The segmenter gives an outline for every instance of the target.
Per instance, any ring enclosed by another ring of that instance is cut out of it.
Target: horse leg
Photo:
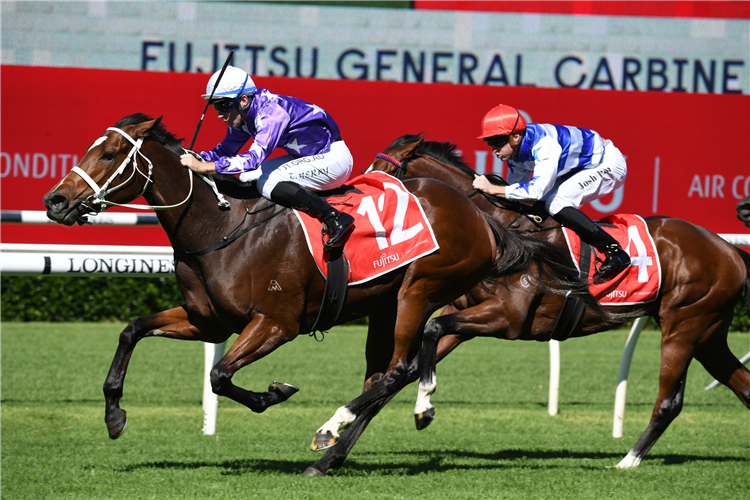
[[[384,308],[378,315],[374,315],[369,318],[368,333],[366,345],[366,360],[367,364],[363,392],[369,390],[372,384],[379,380],[387,370],[394,351],[394,337],[388,333],[395,330],[397,307],[394,303],[391,307]],[[346,405],[338,408],[334,415],[322,426],[317,430],[311,446],[312,451],[318,451],[332,447],[339,440],[340,434],[349,428],[356,418]]]
[[[478,305],[450,314],[440,316],[429,322],[424,331],[422,349],[420,353],[420,379],[417,399],[414,412],[415,422],[417,430],[423,430],[435,419],[435,409],[430,400],[431,396],[436,390],[436,365],[438,361],[438,354],[439,342],[447,335],[468,335],[472,338],[476,336],[489,336],[508,329],[508,322],[505,315],[497,315],[494,307],[488,307],[487,301]]]
[[[202,340],[200,330],[189,322],[185,308],[178,307],[149,316],[133,319],[120,334],[118,346],[113,360],[103,387],[105,399],[105,419],[110,439],[117,439],[123,432],[127,424],[126,412],[120,408],[119,403],[123,393],[124,381],[130,359],[135,346],[141,339],[148,337],[164,337],[187,340]],[[216,339],[219,343],[229,337],[228,333],[225,339]]]
[[[316,432],[311,449],[319,450],[337,443],[341,429],[354,426],[361,433],[371,418],[401,389],[410,382],[408,378],[410,363],[414,362],[419,344],[418,334],[423,328],[424,322],[431,312],[429,304],[420,290],[415,289],[398,297],[398,312],[395,324],[393,350],[390,360],[384,373],[375,373],[366,381],[365,389],[361,395],[343,407],[339,408],[334,416]],[[339,466],[348,452],[345,448],[344,452],[331,457],[331,466]],[[381,365],[384,360],[382,351],[376,363]],[[305,475],[321,475],[307,470]],[[356,441],[352,434],[351,446]],[[368,358],[368,367],[373,361]],[[371,328],[368,336],[374,333]]]
[[[659,384],[659,390],[656,402],[649,425],[634,446],[616,467],[621,468],[631,468],[637,466],[670,424],[679,414],[682,408],[688,367],[693,355],[693,347],[689,345],[679,335],[674,334],[667,336],[667,340],[662,342]]]
[[[211,370],[210,377],[213,392],[218,395],[227,397],[250,408],[253,412],[261,413],[271,406],[285,401],[300,389],[291,385],[275,382],[269,385],[268,392],[258,393],[243,389],[233,384],[231,380],[234,374],[243,367],[269,354],[282,345],[296,337],[297,331],[290,327],[285,327],[272,319],[261,314],[257,314],[245,328],[224,356]]]
[[[367,409],[353,421],[347,430],[342,433],[335,446],[328,448],[323,457],[305,470],[302,476],[323,476],[330,468],[337,468],[341,466],[356,442],[369,423],[379,412],[399,391],[396,391],[393,395],[382,401],[378,402]],[[472,337],[463,338],[457,335],[450,335],[442,338],[438,348],[438,362],[455,349],[460,343]],[[419,356],[416,356],[409,364],[406,376],[407,380],[405,386],[417,380],[419,373]]]
[[[351,450],[369,423],[379,412],[399,391],[397,390],[390,396],[382,400],[377,401],[358,415],[356,419],[352,419],[347,428],[335,442],[336,446],[328,447],[324,456],[306,469],[301,476],[324,476],[329,469],[334,468],[339,468],[343,463]],[[415,362],[414,371],[415,375],[411,381],[416,380],[417,366]]]
[[[435,409],[430,400],[436,389],[436,365],[440,358],[440,348],[444,349],[456,340],[449,340],[443,344],[443,339],[450,339],[454,336],[462,340],[468,340],[475,337],[492,337],[508,339],[519,338],[524,323],[529,317],[533,302],[542,296],[533,288],[518,288],[513,291],[513,299],[509,301],[506,295],[510,291],[498,290],[499,295],[482,294],[473,297],[475,304],[468,308],[463,298],[444,310],[442,315],[432,320],[424,329],[423,342],[420,358],[420,380],[414,414],[417,431],[425,428],[435,419]],[[459,310],[455,305],[463,308]]]
[[[726,334],[715,340],[711,339],[697,348],[695,357],[714,378],[731,389],[746,407],[750,408],[750,372],[731,351],[727,345]]]

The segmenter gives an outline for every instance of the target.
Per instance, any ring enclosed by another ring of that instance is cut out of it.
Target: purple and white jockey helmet
[[[201,97],[208,100],[213,90],[213,100],[226,99],[234,99],[240,95],[254,93],[256,89],[254,82],[247,72],[237,67],[228,66],[225,71],[215,90],[214,90],[220,71],[218,71],[212,75],[207,84],[206,93]]]

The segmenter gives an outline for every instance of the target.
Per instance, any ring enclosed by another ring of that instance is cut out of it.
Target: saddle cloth
[[[327,201],[338,210],[348,213],[355,218],[354,227],[344,238],[344,254],[350,266],[350,286],[366,282],[410,263],[439,249],[434,233],[417,198],[406,190],[400,180],[383,172],[376,171],[348,180],[346,192],[328,197]],[[325,252],[322,237],[322,223],[306,214],[295,210],[303,228],[308,247],[321,273],[326,277],[329,254]]]
[[[653,301],[657,298],[661,285],[661,265],[656,248],[645,221],[640,216],[629,214],[616,214],[605,218],[600,221],[601,226],[618,241],[624,250],[630,255],[631,265],[610,281],[597,285],[593,283],[592,278],[596,271],[594,255],[601,261],[605,260],[605,255],[582,241],[575,232],[567,228],[563,230],[573,260],[581,275],[588,278],[590,291],[601,305],[624,306]]]

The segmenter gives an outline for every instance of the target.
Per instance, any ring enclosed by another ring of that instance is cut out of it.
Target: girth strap
[[[582,318],[585,308],[585,303],[577,295],[571,295],[569,291],[565,297],[565,302],[561,308],[555,325],[548,340],[554,340],[563,341],[568,339]]]
[[[349,265],[347,260],[343,256],[343,247],[335,247],[330,249],[330,257],[327,266],[327,278],[324,291],[323,298],[319,312],[311,331],[310,335],[317,338],[317,331],[322,333],[333,327],[336,323],[346,301],[348,289],[349,275]]]

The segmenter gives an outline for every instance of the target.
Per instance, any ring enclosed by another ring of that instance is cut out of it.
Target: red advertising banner
[[[593,129],[612,141],[627,157],[629,173],[623,190],[583,208],[595,220],[614,213],[634,213],[645,217],[657,214],[683,218],[719,233],[747,233],[745,226],[736,219],[735,203],[750,193],[750,96],[482,86],[256,77],[255,84],[276,93],[302,98],[321,106],[336,119],[355,160],[354,176],[365,170],[377,154],[399,136],[424,132],[429,139],[456,143],[469,164],[480,172],[504,172],[504,166],[493,159],[488,148],[476,138],[484,112],[500,102],[522,109],[534,122],[572,125]],[[1,86],[0,207],[4,210],[43,210],[42,197],[78,162],[92,142],[124,116],[138,112],[163,117],[168,129],[189,143],[206,102],[201,99],[209,75],[127,71],[3,66]],[[167,238],[159,227],[73,227],[3,224],[1,238],[4,243],[50,243],[168,245]],[[210,107],[195,145],[196,150],[212,149],[225,135],[225,127]]]
[[[725,1],[716,0],[704,1],[685,0],[677,1],[637,1],[631,2],[619,1],[598,1],[573,0],[569,1],[547,0],[527,0],[520,2],[499,1],[491,2],[480,0],[473,1],[461,0],[415,0],[415,9],[462,11],[484,11],[514,13],[562,14],[585,15],[662,17],[697,18],[750,19],[750,2],[733,0]]]

